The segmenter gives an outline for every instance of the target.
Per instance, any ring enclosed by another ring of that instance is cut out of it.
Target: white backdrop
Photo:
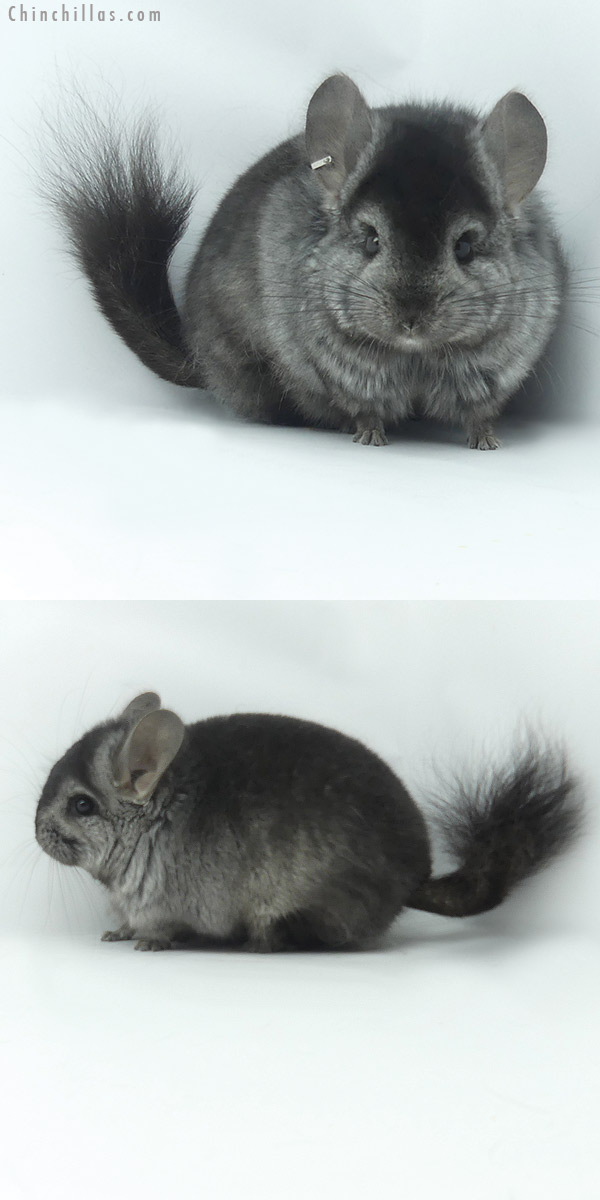
[[[0,1052],[4,1103],[0,1187],[10,1200],[114,1196],[356,1200],[393,1193],[424,1197],[561,1200],[577,1186],[577,1200],[597,1200],[598,1034],[598,716],[600,709],[598,609],[600,322],[598,7],[582,1],[565,10],[536,0],[482,6],[474,0],[309,0],[294,8],[273,0],[163,1],[160,24],[123,21],[45,24],[0,18],[1,223],[0,544]],[[242,426],[205,399],[162,383],[145,370],[102,321],[34,190],[38,117],[73,75],[99,97],[111,90],[131,109],[155,103],[201,186],[190,230],[175,261],[176,287],[208,215],[235,175],[279,139],[300,128],[309,94],[326,74],[339,68],[353,75],[374,104],[409,95],[464,100],[486,109],[513,85],[525,90],[547,118],[551,154],[544,179],[581,286],[549,366],[503,426],[505,448],[493,455],[466,451],[457,432],[414,425],[384,450],[359,447],[343,436]],[[45,859],[32,843],[34,803],[51,762],[85,729],[149,687],[187,719],[240,708],[283,711],[327,722],[362,738],[396,767],[417,797],[428,793],[432,756],[442,770],[504,754],[522,717],[564,737],[586,784],[590,813],[587,835],[569,857],[526,887],[498,912],[465,924],[407,913],[381,950],[364,956],[141,955],[97,941],[106,916],[98,888]]]
[[[119,1196],[267,1200],[318,1198],[355,1200],[394,1193],[455,1200],[483,1192],[491,1200],[565,1200],[575,1176],[578,1200],[596,1200],[600,973],[598,925],[598,731],[600,652],[595,604],[527,602],[398,603],[390,605],[175,604],[17,605],[1,607],[3,686],[0,696],[0,844],[0,994],[3,1154],[0,1175],[7,1200]],[[433,783],[432,758],[443,772],[506,754],[521,717],[565,739],[590,801],[587,831],[571,854],[519,891],[495,913],[463,922],[406,912],[378,949],[362,954],[249,955],[216,951],[146,954],[98,940],[108,917],[99,887],[32,849],[32,818],[41,782],[56,756],[83,730],[150,686],[187,719],[238,708],[283,711],[326,721],[366,740],[396,767],[417,797]]]
[[[309,0],[297,10],[270,0],[215,4],[165,2],[159,23],[11,23],[3,9],[0,71],[3,177],[0,199],[4,237],[0,295],[2,342],[0,470],[0,550],[4,595],[100,598],[151,595],[169,597],[349,597],[598,593],[598,572],[591,552],[600,515],[598,486],[600,359],[597,330],[600,279],[597,48],[600,20],[596,5],[577,3],[569,13],[535,0],[483,11],[476,1],[412,5],[384,0]],[[458,431],[413,423],[385,450],[357,446],[341,435],[247,427],[229,419],[205,397],[165,384],[140,365],[99,316],[35,190],[36,139],[41,112],[54,109],[61,86],[75,76],[96,96],[116,93],[132,111],[154,103],[201,186],[191,229],[176,258],[178,281],[204,223],[224,189],[258,154],[302,125],[306,101],[323,75],[339,67],[353,73],[374,103],[408,95],[452,97],[487,108],[510,86],[524,87],[544,112],[550,132],[550,159],[545,178],[573,262],[584,269],[582,303],[574,305],[550,365],[503,426],[504,448],[494,455],[468,452]]]

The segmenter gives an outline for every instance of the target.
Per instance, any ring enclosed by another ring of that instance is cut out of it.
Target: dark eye
[[[77,815],[84,816],[88,816],[97,812],[98,807],[96,801],[92,798],[84,794],[80,794],[71,798],[70,803],[72,809]]]
[[[371,228],[366,231],[364,243],[364,249],[367,255],[374,257],[379,252],[380,246],[379,237],[375,229]]]
[[[469,233],[464,233],[455,243],[454,251],[456,259],[460,263],[465,263],[471,261],[474,255],[473,239]]]

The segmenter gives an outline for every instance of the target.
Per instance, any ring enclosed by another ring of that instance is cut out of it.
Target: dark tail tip
[[[59,218],[73,252],[89,282],[99,308],[126,343],[150,369],[169,381],[189,386],[199,386],[199,373],[185,345],[181,322],[170,287],[168,269],[172,254],[187,225],[195,191],[177,165],[165,169],[160,161],[154,118],[146,117],[126,129],[117,112],[98,113],[77,89],[67,112],[54,122],[46,121],[47,143],[44,148],[44,175],[39,188]]]
[[[529,737],[507,766],[491,769],[472,787],[460,779],[456,780],[451,800],[437,806],[436,817],[448,849],[460,864],[457,870],[446,876],[427,882],[411,900],[409,906],[456,916],[472,915],[492,909],[501,903],[516,886],[542,869],[566,850],[581,831],[583,822],[583,805],[579,783],[571,773],[564,750],[546,746]]]

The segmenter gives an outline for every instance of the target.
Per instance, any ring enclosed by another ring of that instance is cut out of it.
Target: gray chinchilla
[[[211,389],[234,412],[251,421],[318,426],[352,432],[358,442],[381,445],[386,432],[414,412],[462,425],[472,448],[493,449],[499,444],[492,423],[537,362],[555,326],[567,279],[558,237],[540,196],[531,197],[546,160],[546,128],[540,115],[522,93],[509,92],[486,117],[451,105],[405,104],[371,110],[351,79],[335,74],[318,87],[309,104],[305,132],[276,147],[238,179],[215,212],[189,270],[183,311],[176,310],[167,267],[188,220],[195,190],[175,171],[161,167],[151,124],[139,125],[129,134],[101,121],[86,105],[71,139],[61,124],[43,187],[59,214],[101,310],[139,359],[163,378],[186,386]]]
[[[502,771],[490,771],[472,790],[460,785],[442,817],[448,847],[460,865],[439,879],[431,876],[430,841],[425,820],[398,777],[366,746],[330,728],[293,718],[256,714],[216,717],[186,726],[151,693],[136,698],[119,717],[96,727],[82,737],[51,770],[36,811],[36,837],[42,848],[59,862],[82,867],[106,886],[122,923],[120,930],[103,935],[106,940],[137,939],[137,949],[166,949],[190,940],[230,942],[263,952],[286,948],[337,948],[359,946],[382,934],[405,906],[457,918],[482,913],[500,904],[514,887],[563,851],[579,828],[580,805],[562,754],[530,744]]]

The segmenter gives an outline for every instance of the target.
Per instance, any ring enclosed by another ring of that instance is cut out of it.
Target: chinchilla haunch
[[[104,935],[105,940],[137,939],[138,950],[167,949],[190,941],[234,943],[252,950],[360,947],[383,933],[405,906],[455,918],[471,916],[496,908],[516,886],[562,853],[580,827],[580,802],[562,753],[529,743],[502,770],[489,769],[473,787],[458,785],[440,812],[447,845],[457,864],[448,874],[432,878],[430,838],[423,815],[396,774],[365,745],[330,728],[293,718],[259,714],[216,717],[185,726],[173,712],[162,710],[157,694],[137,696],[120,716],[87,732],[54,766],[43,789],[36,813],[36,837],[43,850],[63,864],[81,867],[106,886],[122,924],[118,930]]]
[[[349,432],[362,444],[385,444],[386,432],[414,413],[461,425],[472,448],[493,449],[499,445],[493,423],[540,357],[555,326],[567,279],[558,238],[541,197],[532,194],[546,161],[546,126],[525,95],[509,91],[485,117],[452,105],[414,103],[371,109],[351,79],[337,74],[318,87],[309,104],[304,132],[277,146],[241,176],[218,207],[189,269],[181,312],[175,305],[168,274],[170,258],[187,225],[195,190],[177,169],[162,166],[151,121],[127,129],[101,119],[84,103],[66,134],[64,116],[52,146],[44,187],[60,217],[101,310],[126,343],[152,371],[173,383],[212,390],[233,412],[250,421],[317,426]]]

